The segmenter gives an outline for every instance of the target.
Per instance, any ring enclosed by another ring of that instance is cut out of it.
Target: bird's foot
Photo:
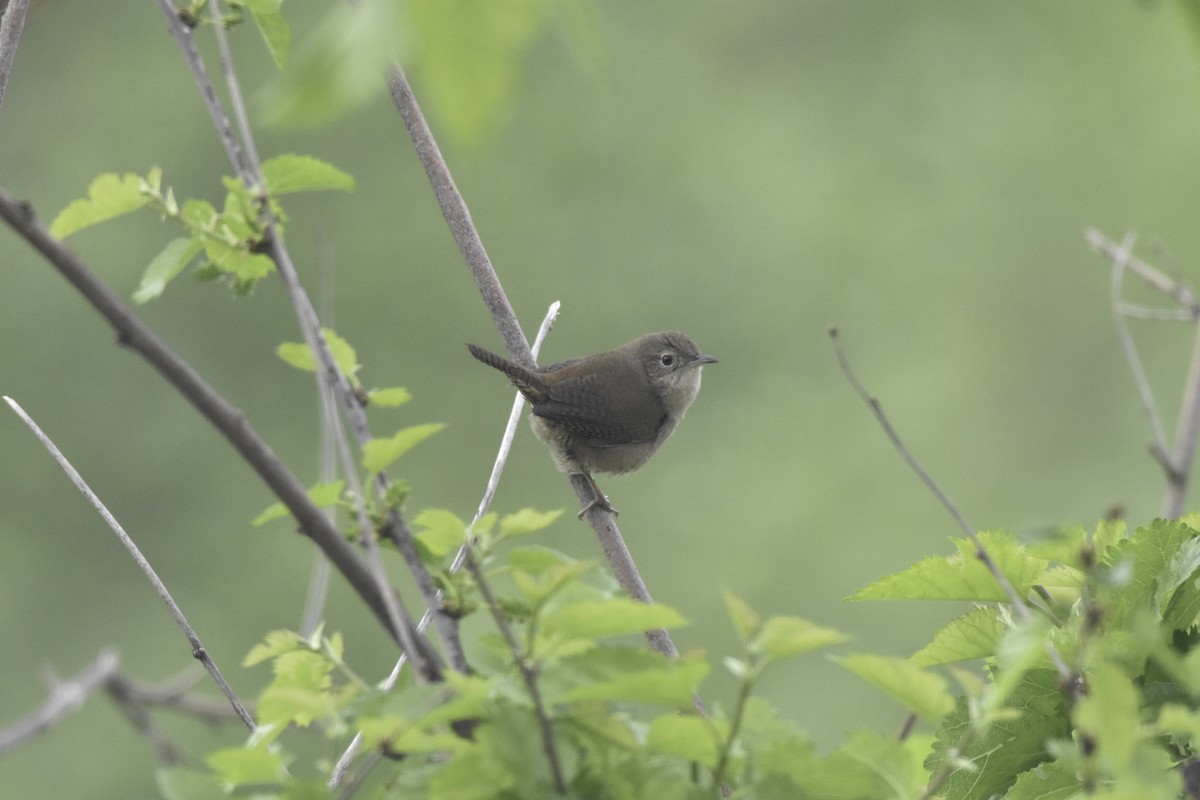
[[[592,500],[579,511],[578,517],[581,521],[591,510],[597,508],[608,511],[615,517],[619,516],[619,510],[611,505],[607,497],[603,495],[596,495]]]

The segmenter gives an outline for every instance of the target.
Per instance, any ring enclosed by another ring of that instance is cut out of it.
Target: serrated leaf
[[[686,619],[674,609],[663,605],[645,603],[628,598],[613,598],[602,601],[586,601],[558,607],[548,612],[542,619],[542,628],[546,634],[569,638],[595,639],[655,629],[679,627],[687,623]]]
[[[1087,796],[1073,770],[1067,769],[1057,762],[1052,762],[1040,765],[1017,776],[1017,780],[1005,796],[1006,800],[1069,800],[1078,796]]]
[[[297,633],[287,630],[276,630],[268,633],[264,642],[256,645],[252,648],[242,662],[243,667],[251,667],[284,654],[304,645],[304,640]]]
[[[437,557],[442,557],[455,550],[465,542],[466,523],[450,511],[438,509],[428,509],[419,513],[413,522],[419,530],[413,535],[432,554]]]
[[[278,69],[282,71],[288,63],[291,43],[291,30],[281,12],[282,0],[239,0],[249,11]]]
[[[1005,602],[1011,600],[975,552],[974,545],[967,539],[952,539],[959,551],[950,556],[926,558],[904,571],[885,577],[856,592],[850,599],[925,599]],[[1029,555],[1011,535],[1002,531],[980,532],[979,537],[992,561],[1012,585],[1018,596],[1024,597],[1048,566],[1047,560]]]
[[[131,173],[119,176],[113,172],[99,175],[89,186],[87,198],[74,200],[54,218],[48,230],[52,236],[61,239],[83,229],[137,210],[151,202],[151,198],[142,191],[143,182],[141,176]]]
[[[757,634],[761,626],[761,622],[756,612],[739,596],[728,590],[722,592],[727,611],[741,640],[746,643]]]
[[[923,670],[908,660],[865,654],[834,658],[834,660],[877,689],[883,692],[923,719],[935,723],[954,708],[954,700],[948,690],[945,680],[939,675]]]
[[[990,657],[995,654],[1000,639],[1005,629],[997,611],[989,607],[980,607],[948,623],[936,632],[931,642],[911,657],[913,664],[924,667]]]
[[[525,508],[513,513],[502,517],[500,521],[500,539],[532,533],[543,529],[554,523],[563,513],[561,509],[544,512],[540,512],[530,508]]]
[[[407,389],[400,387],[380,389],[373,389],[368,392],[369,404],[381,407],[397,407],[411,400],[412,396]]]
[[[651,721],[647,735],[646,746],[649,752],[653,753],[676,756],[712,769],[716,768],[719,758],[719,746],[715,738],[714,721],[691,715],[668,714],[659,716]]]
[[[788,616],[778,616],[767,619],[753,645],[766,653],[768,663],[774,663],[786,658],[848,640],[845,635],[833,629],[820,626],[798,617]]]
[[[366,443],[363,448],[362,464],[369,473],[376,473],[384,470],[418,444],[445,427],[444,423],[429,423],[403,428],[390,438],[374,439]]]
[[[933,752],[924,765],[931,774],[940,771],[949,753],[954,757],[953,765],[962,762],[970,765],[970,769],[956,768],[941,788],[938,796],[948,798],[979,798],[1004,795],[1019,773],[1032,769],[1048,759],[1047,742],[1070,737],[1067,701],[1059,685],[1057,672],[1048,668],[1025,672],[1004,706],[1013,714],[1013,718],[1000,718],[981,728],[973,722],[964,699],[960,698],[954,711],[943,720],[938,730]],[[971,727],[977,731],[964,749],[960,749],[964,734]]]
[[[1157,520],[1108,549],[1104,555],[1104,564],[1108,567],[1110,583],[1102,592],[1102,599],[1107,606],[1106,624],[1114,628],[1125,627],[1134,613],[1149,605],[1149,599],[1156,596],[1161,581],[1170,579],[1170,566],[1181,546],[1196,535],[1191,528],[1173,521]]]
[[[355,187],[355,181],[350,175],[335,167],[312,156],[285,154],[273,158],[263,163],[262,170],[269,192],[275,196],[301,191],[330,190],[353,191]]]
[[[132,296],[135,303],[143,304],[161,295],[167,284],[179,274],[203,249],[202,242],[192,238],[177,238],[168,243],[151,261],[144,272],[141,281]]]

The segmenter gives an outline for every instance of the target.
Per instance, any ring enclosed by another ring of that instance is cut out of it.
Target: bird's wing
[[[560,425],[573,433],[586,438],[589,444],[599,447],[623,445],[653,441],[666,418],[666,411],[658,397],[632,375],[633,383],[620,380],[601,382],[595,374],[589,374],[560,380],[549,385],[543,400],[533,405],[533,414]],[[624,387],[615,390],[614,385]]]

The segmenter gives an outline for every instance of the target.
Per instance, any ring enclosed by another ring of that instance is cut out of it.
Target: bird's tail
[[[467,347],[472,355],[479,361],[504,373],[524,396],[532,402],[542,399],[545,395],[547,388],[544,381],[534,372],[511,362],[504,358],[476,345],[468,343]]]

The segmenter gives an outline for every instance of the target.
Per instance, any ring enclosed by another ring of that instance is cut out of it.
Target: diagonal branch
[[[80,492],[96,510],[134,559],[169,610],[191,645],[193,657],[200,661],[250,731],[256,731],[256,724],[225,679],[214,661],[165,585],[129,535],[54,443],[14,400],[5,395],[4,400],[30,429]]]
[[[402,69],[394,64],[389,73],[389,87],[395,106],[400,113],[433,189],[444,217],[513,360],[526,367],[533,367],[535,363],[526,339],[475,228],[465,202],[454,183],[446,163]],[[611,512],[600,506],[593,506],[587,516],[616,577],[630,595],[643,602],[652,602],[648,590],[622,537]],[[666,630],[646,631],[648,642],[656,651],[672,657],[679,654]],[[595,496],[582,475],[571,475],[570,481],[581,503],[590,503]]]
[[[7,85],[15,58],[18,43],[23,29],[23,25],[27,10],[30,4],[29,0],[10,0],[0,20],[0,105],[2,105]]]
[[[0,186],[0,215],[11,228],[28,242],[83,295],[114,329],[120,343],[141,355],[222,434],[294,516],[301,532],[317,544],[390,633],[399,641],[397,633],[392,630],[381,590],[353,548],[307,495],[305,488],[250,425],[242,413],[204,381],[202,377],[132,312],[122,300],[96,277],[84,261],[46,230],[36,218],[30,206],[19,201]],[[429,662],[431,679],[440,674],[436,653],[425,640],[417,638],[417,646]]]

